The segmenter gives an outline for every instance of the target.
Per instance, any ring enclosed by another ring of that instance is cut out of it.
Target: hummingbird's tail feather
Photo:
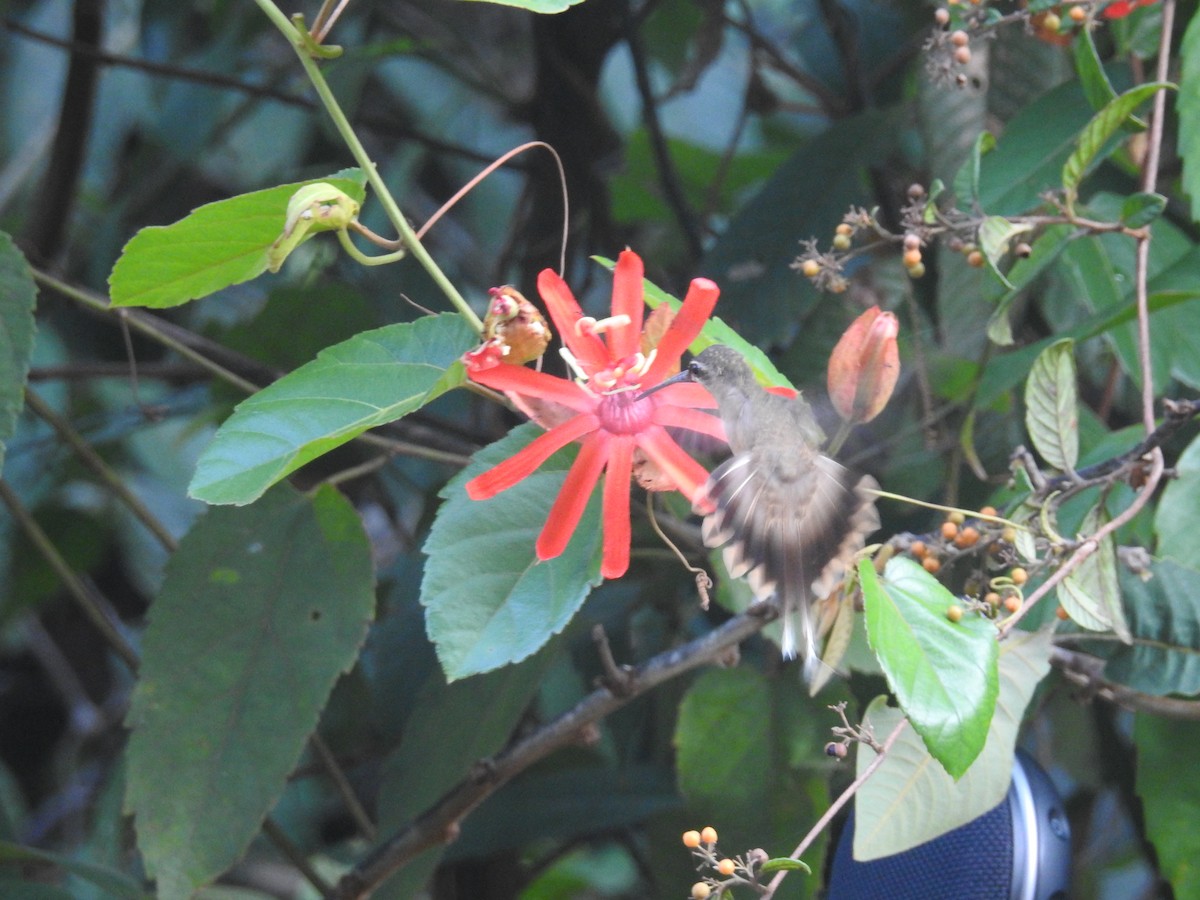
[[[707,512],[701,531],[706,546],[720,548],[730,576],[745,578],[759,601],[774,598],[784,619],[783,653],[789,659],[798,652],[811,662],[816,657],[816,627],[809,608],[812,598],[826,595],[843,576],[856,553],[879,524],[871,495],[865,490],[876,485],[872,478],[859,478],[829,458],[813,453],[804,466],[789,466],[783,472],[765,452],[746,451],[735,455],[714,470],[705,487],[705,495],[697,506]],[[796,640],[797,617],[800,641]]]

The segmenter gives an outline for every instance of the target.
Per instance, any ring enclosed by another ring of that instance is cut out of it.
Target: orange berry
[[[988,505],[983,507],[979,511],[980,515],[985,516],[989,516],[993,517],[997,516],[997,511],[993,506]]]
[[[1058,606],[1056,610],[1056,614],[1057,618],[1064,621],[1069,619],[1069,615],[1063,606]]]
[[[1011,544],[1015,542],[1017,537],[1016,529],[1010,526],[1004,528],[1001,534],[1001,538],[1006,542]]]
[[[696,882],[691,889],[691,897],[695,900],[707,900],[711,895],[711,887],[707,884],[703,882]]]
[[[976,544],[979,538],[979,531],[970,525],[961,530],[954,540],[955,545],[960,548],[964,548],[972,546]]]
[[[922,252],[918,249],[911,249],[905,251],[903,255],[903,264],[908,268],[914,267],[922,262]]]
[[[1077,5],[1071,7],[1068,14],[1074,23],[1081,23],[1086,19],[1087,15],[1086,10],[1081,6]]]
[[[984,266],[985,262],[984,255],[978,250],[972,250],[967,255],[967,261],[968,265],[978,268]]]
[[[702,830],[700,835],[702,842],[710,844],[716,843],[718,839],[717,831],[712,826],[705,826]]]
[[[922,561],[922,565],[925,570],[931,574],[936,574],[940,569],[940,563],[938,559],[932,556],[926,556]]]
[[[1011,613],[1015,613],[1021,608],[1022,602],[1019,596],[1011,594],[1004,598],[1003,605],[1005,610]]]
[[[941,533],[943,538],[947,540],[953,540],[958,533],[958,525],[951,521],[945,521],[941,527]]]
[[[999,607],[1001,599],[999,593],[992,591],[994,592],[988,592],[984,597],[984,601],[993,607]]]
[[[962,607],[956,604],[948,607],[946,613],[947,619],[953,623],[960,622],[964,614]]]
[[[950,38],[951,43],[956,47],[966,47],[969,43],[969,36],[966,31],[960,29],[951,33]]]
[[[717,863],[716,869],[719,874],[725,877],[732,875],[736,869],[736,864],[732,859],[724,858]]]
[[[935,20],[939,25],[944,26],[948,24],[951,18],[948,10],[944,8],[938,8],[935,12]]]
[[[683,833],[682,837],[682,841],[685,847],[692,848],[698,848],[701,842],[701,837],[699,832],[695,830],[690,830]]]
[[[853,235],[853,227],[847,223],[841,223],[835,227],[835,234],[839,235],[848,236]]]
[[[806,259],[801,265],[801,271],[804,276],[810,278],[814,278],[820,273],[821,269],[820,264],[814,259]]]
[[[1014,584],[1021,585],[1027,582],[1028,578],[1028,572],[1023,568],[1017,567],[1012,569],[1009,575]]]
[[[927,547],[923,541],[917,540],[912,542],[909,549],[913,556],[920,559],[925,557],[928,551]]]
[[[969,47],[964,46],[955,48],[953,56],[955,61],[961,65],[967,65],[971,59],[971,52]]]

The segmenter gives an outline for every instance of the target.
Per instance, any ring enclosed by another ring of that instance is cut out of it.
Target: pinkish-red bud
[[[860,424],[871,420],[879,414],[890,399],[899,375],[899,362],[897,340],[899,325],[896,316],[875,306],[862,313],[845,332],[832,352],[828,366],[827,383],[831,401],[841,417],[850,424]]]

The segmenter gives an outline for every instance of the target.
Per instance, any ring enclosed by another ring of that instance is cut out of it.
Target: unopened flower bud
[[[360,206],[357,201],[333,185],[322,181],[301,187],[290,198],[287,209],[284,229],[268,251],[268,267],[271,272],[278,272],[288,255],[311,234],[321,231],[345,229],[358,213]]]
[[[875,418],[887,403],[894,389],[899,373],[897,338],[899,326],[896,316],[875,306],[867,310],[852,323],[833,350],[828,364],[827,381],[830,398],[839,415],[849,423],[860,424]]]

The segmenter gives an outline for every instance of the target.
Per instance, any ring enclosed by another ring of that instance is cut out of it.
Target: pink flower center
[[[603,396],[595,410],[603,429],[611,433],[618,434],[639,434],[651,424],[655,403],[649,399],[642,401],[635,399],[639,394],[635,391],[624,391]]]

